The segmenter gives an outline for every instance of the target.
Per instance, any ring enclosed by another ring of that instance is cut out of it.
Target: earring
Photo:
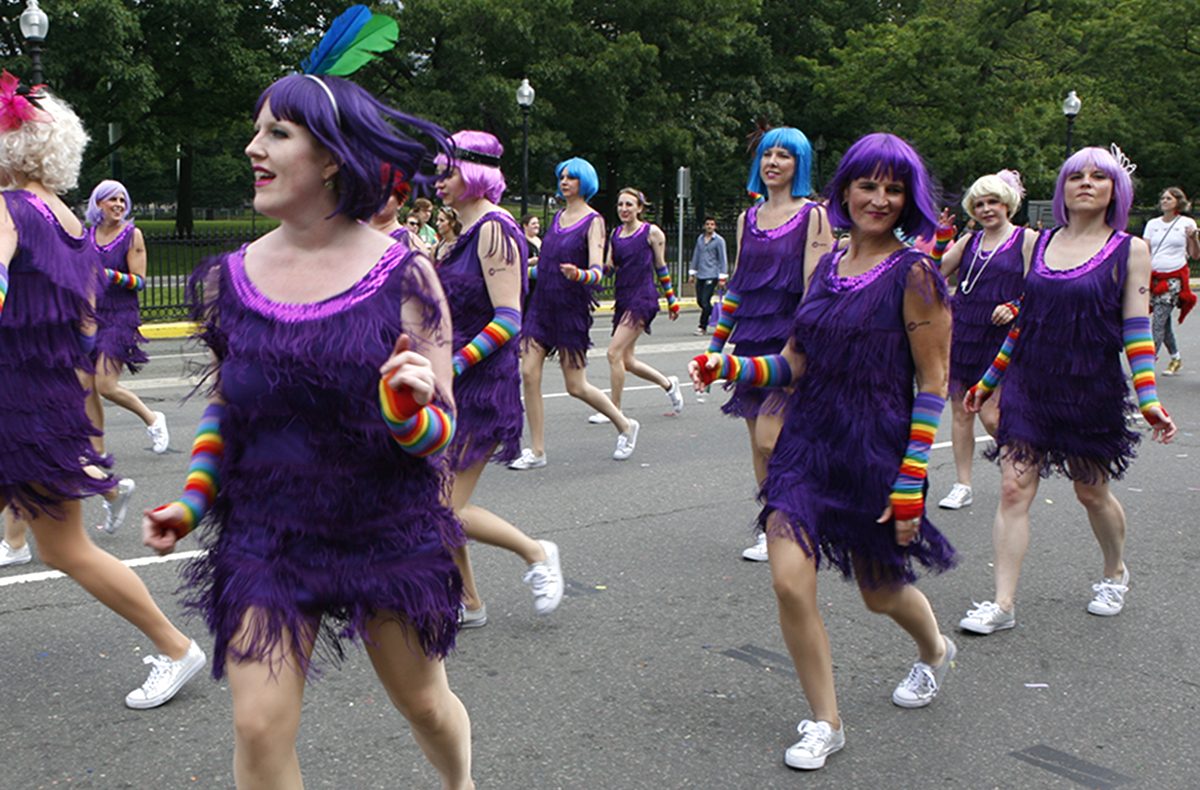
[[[336,183],[334,178],[330,177],[323,182],[324,187],[328,190],[334,190],[336,187]]]

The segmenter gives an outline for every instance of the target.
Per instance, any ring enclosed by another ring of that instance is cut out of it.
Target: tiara
[[[1126,171],[1131,176],[1136,171],[1137,167],[1124,153],[1116,143],[1111,143],[1109,151],[1116,160],[1120,167]]]

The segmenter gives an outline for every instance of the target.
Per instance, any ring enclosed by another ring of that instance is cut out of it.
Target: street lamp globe
[[[527,109],[533,104],[535,97],[535,90],[530,84],[529,80],[525,77],[521,82],[516,91],[516,100],[519,106]]]
[[[1067,95],[1062,104],[1062,112],[1068,119],[1072,119],[1079,114],[1081,107],[1081,101],[1075,90],[1070,90]]]
[[[27,0],[26,9],[20,14],[19,24],[22,35],[27,41],[40,42],[44,41],[48,33],[49,25],[49,18],[39,7],[37,0]]]

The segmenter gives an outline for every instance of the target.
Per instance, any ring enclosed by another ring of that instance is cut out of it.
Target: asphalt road
[[[491,619],[488,627],[462,634],[448,671],[473,720],[475,778],[480,788],[760,788],[764,787],[1187,788],[1200,786],[1198,642],[1190,621],[1200,553],[1196,511],[1200,506],[1200,341],[1190,323],[1179,332],[1186,356],[1183,376],[1160,380],[1160,394],[1183,430],[1172,446],[1143,444],[1140,459],[1114,489],[1128,513],[1132,591],[1122,616],[1098,619],[1084,610],[1102,566],[1098,549],[1067,481],[1044,481],[1033,514],[1033,539],[1022,580],[1017,629],[982,638],[960,636],[958,663],[932,707],[909,712],[892,706],[890,693],[916,656],[899,628],[864,609],[854,587],[825,572],[819,593],[831,639],[848,747],[819,772],[804,775],[782,766],[782,755],[807,707],[779,632],[767,566],[739,560],[757,511],[744,426],[718,414],[722,394],[698,404],[690,391],[681,417],[667,417],[665,395],[633,379],[625,405],[643,424],[636,453],[624,464],[610,460],[615,431],[585,423],[590,410],[566,396],[555,370],[547,374],[548,468],[520,473],[496,467],[485,473],[475,500],[560,546],[569,590],[558,613],[535,619],[519,559],[487,546],[472,553]],[[148,640],[64,578],[46,578],[37,562],[0,571],[0,788],[232,787],[230,697],[225,684],[197,678],[164,708],[140,712],[125,709],[122,695],[142,682]],[[308,689],[298,747],[308,788],[432,788],[438,782],[375,680],[364,652],[355,652]],[[173,450],[156,457],[136,417],[110,406],[109,443],[122,473],[137,480],[136,508],[168,501],[179,493],[201,402],[182,402],[187,349],[178,341],[155,341],[152,365],[132,382],[145,400],[168,414]],[[932,515],[962,553],[958,569],[921,582],[948,632],[971,603],[991,596],[990,529],[999,484],[995,467],[976,461],[974,507]],[[646,362],[678,375],[705,341],[691,336],[694,313],[672,325],[660,318],[640,345]],[[200,622],[184,618],[176,599],[179,562],[154,562],[136,567],[163,608],[208,649],[212,643]],[[122,559],[149,558],[135,526],[112,536],[97,534],[98,543]],[[940,498],[954,480],[950,448],[937,446],[930,461],[933,497]],[[601,355],[589,369],[593,382],[607,387],[607,367]],[[593,337],[603,345],[610,318],[603,316]],[[99,502],[89,502],[86,516],[99,519]]]

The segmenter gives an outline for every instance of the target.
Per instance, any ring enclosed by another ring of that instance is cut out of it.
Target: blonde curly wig
[[[18,183],[24,180],[37,181],[56,194],[66,193],[77,185],[83,154],[89,139],[79,118],[67,103],[44,91],[37,99],[38,106],[52,118],[49,122],[27,121],[16,130],[0,133],[0,172],[7,183]]]

